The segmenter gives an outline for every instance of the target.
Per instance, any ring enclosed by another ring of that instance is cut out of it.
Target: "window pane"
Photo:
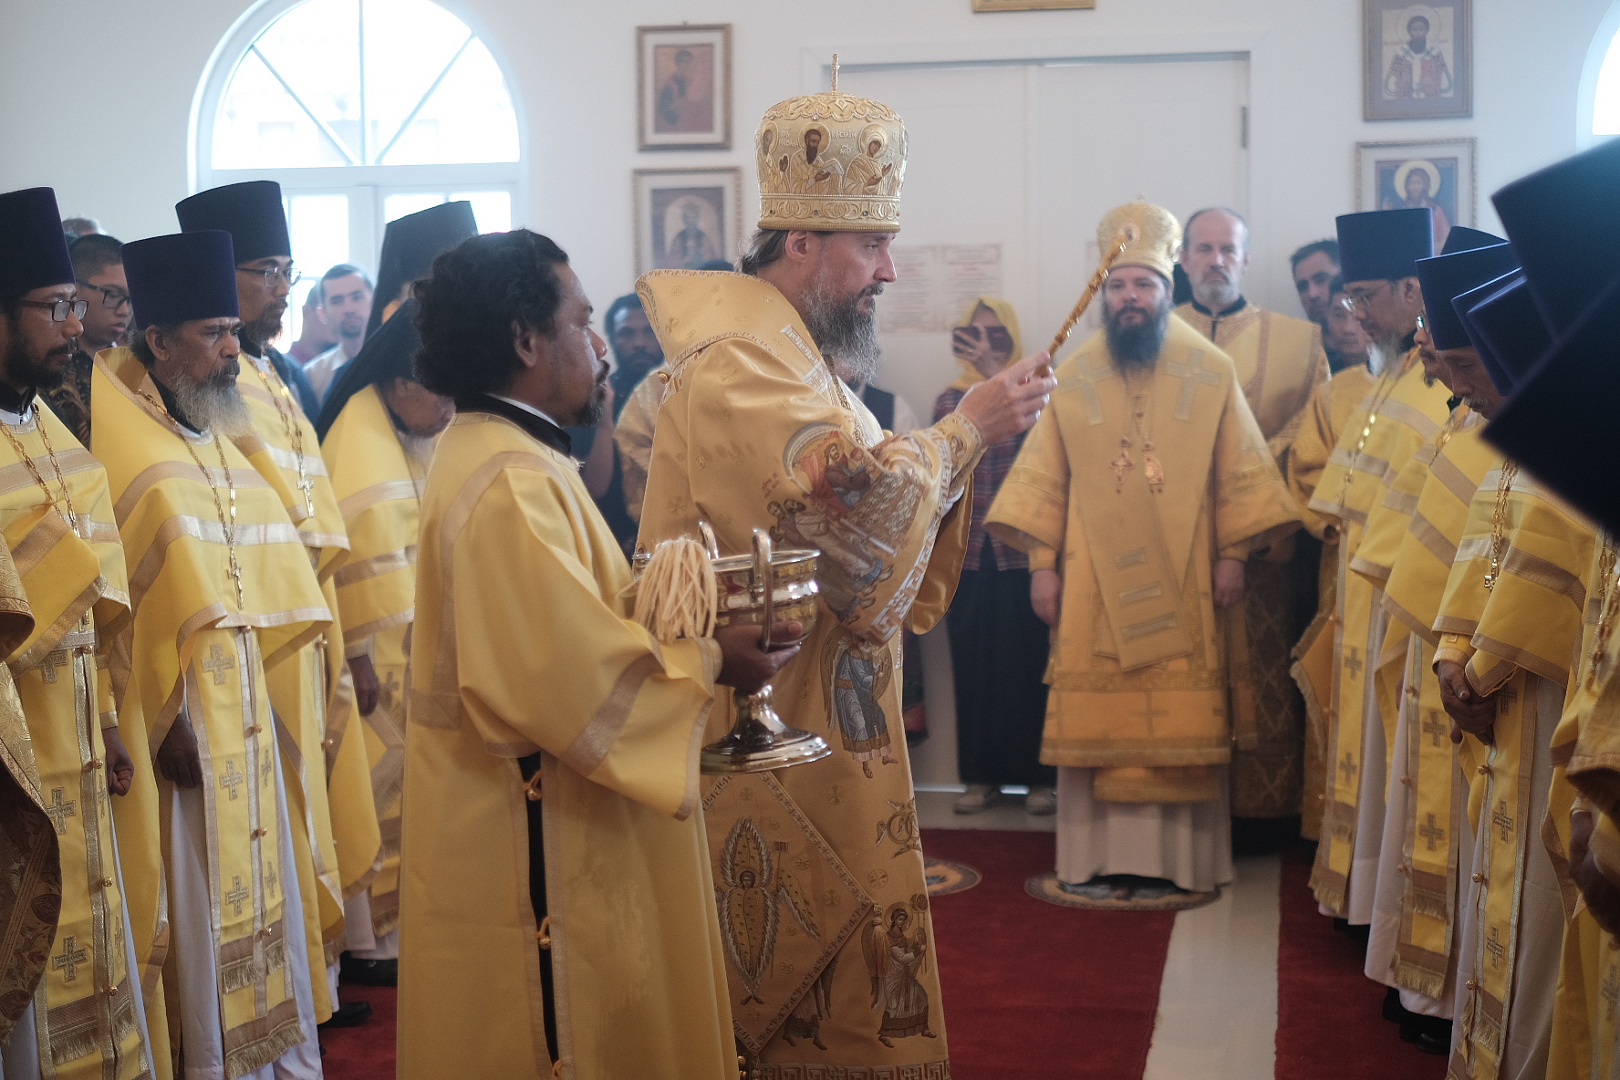
[[[298,340],[302,326],[302,304],[309,290],[331,266],[351,262],[349,246],[349,198],[342,194],[321,194],[317,195],[296,195],[288,200],[288,223],[294,262],[304,276],[289,298],[288,323],[291,340]]]
[[[399,163],[396,152],[383,161],[378,160],[400,133],[400,129],[472,37],[471,31],[455,16],[427,0],[364,0],[367,114],[369,151],[375,163]]]
[[[519,159],[517,122],[504,79],[488,49],[476,39],[470,42],[380,164],[419,164],[514,161]]]
[[[449,197],[450,201],[466,200],[471,203],[479,230],[483,233],[506,232],[512,230],[511,195],[508,191],[454,192]]]
[[[346,158],[274,76],[257,55],[250,52],[235,72],[220,105],[214,135],[211,164],[216,168],[257,168],[338,166],[346,163]]]
[[[1593,117],[1593,135],[1609,135],[1620,134],[1620,34],[1610,44],[1598,77]]]
[[[391,222],[399,218],[447,201],[444,193],[407,192],[386,195],[384,199],[384,223]]]
[[[314,0],[293,9],[269,27],[254,44],[258,52],[307,110],[329,127],[357,163],[361,158],[360,131],[361,104],[359,70],[359,0]]]

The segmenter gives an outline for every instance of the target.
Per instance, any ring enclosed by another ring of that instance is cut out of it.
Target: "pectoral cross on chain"
[[[1439,841],[1444,839],[1446,835],[1446,830],[1438,826],[1436,814],[1426,814],[1426,823],[1417,830],[1418,835],[1426,841],[1427,850],[1432,852],[1437,850],[1437,845]]]
[[[307,473],[301,457],[298,464],[299,479],[297,485],[303,495],[305,506],[305,517],[313,517],[315,513],[312,496],[314,485],[313,479]]]
[[[1122,492],[1124,479],[1127,472],[1134,467],[1134,462],[1129,454],[1130,440],[1123,437],[1120,441],[1120,451],[1117,457],[1109,463],[1116,475],[1116,493]]]

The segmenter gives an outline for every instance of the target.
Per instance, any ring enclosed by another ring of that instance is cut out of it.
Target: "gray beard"
[[[806,327],[821,353],[846,380],[857,385],[873,381],[881,352],[875,330],[875,313],[862,313],[859,304],[867,290],[842,300],[830,295],[819,278],[811,281],[801,298],[804,305],[803,317]],[[871,287],[873,296],[881,292],[881,286]]]
[[[1201,283],[1193,287],[1194,297],[1200,305],[1213,313],[1218,314],[1235,303],[1241,294],[1235,283],[1228,281],[1223,282],[1217,281],[1211,284]]]
[[[401,446],[414,471],[425,474],[432,461],[437,440],[437,436],[421,436],[395,431]]]
[[[176,385],[169,388],[181,413],[200,431],[213,431],[231,439],[252,432],[252,421],[248,409],[234,380],[228,386],[177,380]]]

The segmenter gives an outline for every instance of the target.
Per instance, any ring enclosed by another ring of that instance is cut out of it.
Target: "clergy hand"
[[[181,788],[196,788],[202,784],[202,770],[195,733],[185,715],[178,715],[155,757],[161,774]]]
[[[1056,629],[1059,623],[1062,583],[1061,576],[1054,570],[1048,569],[1032,570],[1030,589],[1032,607],[1039,618],[1051,628]]]
[[[716,629],[715,639],[722,651],[722,667],[716,681],[746,694],[756,693],[789,661],[798,654],[804,630],[802,624],[796,621],[774,623],[771,632],[773,641],[796,642],[786,646],[775,646],[769,653],[761,649],[762,626],[754,625],[735,625]]]
[[[987,448],[1028,430],[1033,426],[1057,384],[1049,371],[1042,375],[1049,362],[1049,355],[1042,352],[1010,365],[993,377],[970,388],[959,402],[956,410],[976,426]]]
[[[1487,745],[1494,745],[1494,721],[1496,713],[1495,699],[1480,695],[1469,683],[1463,665],[1451,660],[1437,661],[1435,669],[1441,692],[1443,708],[1463,732],[1474,735]]]
[[[1245,562],[1238,559],[1224,558],[1217,561],[1213,569],[1213,602],[1215,607],[1224,609],[1242,602],[1245,586]]]
[[[378,703],[380,692],[380,683],[371,657],[364,655],[349,658],[348,663],[353,681],[357,708],[361,716],[369,716],[375,709]]]
[[[1595,818],[1590,812],[1577,811],[1571,815],[1571,838],[1569,848],[1569,865],[1571,876],[1579,887],[1594,918],[1603,929],[1611,934],[1620,933],[1620,887],[1603,874],[1590,850],[1590,839],[1595,827]]]
[[[116,796],[126,795],[132,786],[134,767],[133,761],[121,738],[118,728],[103,728],[106,776],[109,794]]]

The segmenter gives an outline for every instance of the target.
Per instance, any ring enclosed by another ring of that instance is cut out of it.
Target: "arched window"
[[[221,44],[198,93],[195,115],[194,190],[255,178],[279,181],[286,199],[295,261],[308,279],[339,263],[356,262],[372,272],[386,222],[448,199],[469,199],[483,231],[504,231],[520,214],[523,139],[511,89],[491,50],[461,18],[430,0],[266,0],[245,14]],[[292,306],[295,314],[305,291],[300,288]]]
[[[1579,146],[1586,147],[1620,134],[1620,0],[1616,1],[1604,18],[1590,47],[1582,75],[1577,108],[1577,141]]]

